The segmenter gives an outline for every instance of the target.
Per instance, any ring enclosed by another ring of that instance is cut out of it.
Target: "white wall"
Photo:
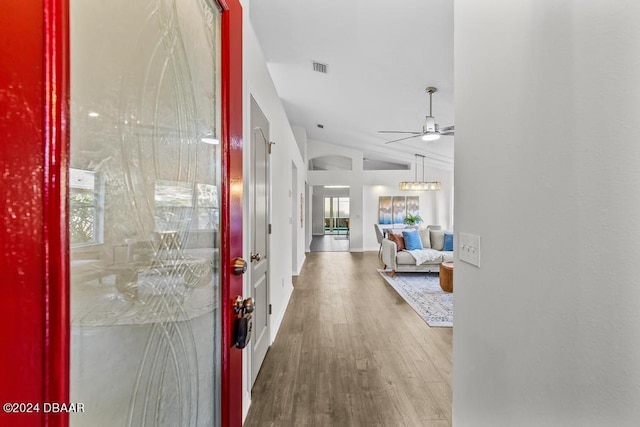
[[[379,251],[379,246],[373,224],[377,224],[379,220],[378,213],[380,196],[419,196],[419,213],[423,220],[422,226],[434,224],[442,225],[443,229],[450,229],[450,221],[444,221],[439,217],[440,205],[448,206],[448,204],[438,203],[441,195],[440,192],[429,191],[425,192],[413,192],[401,191],[398,185],[365,185],[363,188],[363,224],[365,225],[364,234],[364,248],[368,251]],[[395,227],[403,228],[405,226],[397,223]]]
[[[247,7],[244,13],[243,49],[244,61],[244,140],[247,145],[251,139],[249,108],[250,95],[254,97],[270,124],[270,140],[275,142],[271,157],[271,216],[272,232],[269,242],[269,296],[272,307],[272,314],[270,318],[270,337],[272,343],[280,326],[293,289],[292,278],[292,271],[300,271],[305,257],[305,233],[299,230],[297,234],[297,254],[298,266],[292,266],[292,226],[300,227],[300,222],[291,225],[292,205],[292,197],[299,197],[300,189],[304,189],[306,178],[306,166],[281,102],[267,68],[265,60],[255,33],[250,23]],[[249,260],[250,240],[252,233],[249,221],[249,205],[245,203],[244,220],[244,257]],[[249,161],[249,150],[245,149],[245,201],[249,195],[248,183],[250,178]],[[243,381],[245,417],[250,399],[247,375]],[[292,192],[292,164],[296,164],[298,194],[294,196]],[[249,293],[250,279],[247,275],[245,279],[245,294]],[[245,351],[243,363],[248,363],[249,352]]]
[[[640,294],[637,264],[640,259],[640,52],[640,2],[521,0],[515,2],[456,0],[455,10],[456,172],[455,215],[456,231],[481,234],[481,269],[456,261],[454,351],[453,414],[455,426],[636,426],[640,419]]]
[[[306,159],[307,142],[307,138],[306,129],[302,127],[292,125],[291,127],[296,141],[298,146],[298,151],[300,152],[303,159]]]
[[[276,142],[272,149],[271,162],[271,215],[272,233],[270,237],[270,273],[271,302],[273,306],[272,320],[282,318],[289,295],[292,289],[291,272],[298,267],[291,267],[291,231],[292,181],[292,162],[297,166],[297,189],[304,188],[306,168],[280,99],[273,84],[253,28],[245,22],[245,81],[246,101],[249,94],[253,96],[270,123],[270,140]],[[298,259],[304,260],[304,233],[298,233]],[[247,116],[245,134],[245,141],[250,141],[250,131]],[[278,321],[272,324],[273,337],[279,326]],[[248,115],[248,105],[244,107]]]
[[[294,153],[292,156],[297,169],[297,193],[296,197],[297,215],[297,219],[293,227],[297,227],[296,240],[296,247],[298,264],[292,268],[293,275],[299,275],[304,264],[306,251],[308,253],[309,243],[307,238],[308,230],[306,215],[309,204],[305,193],[307,180],[306,152],[307,140],[306,129],[293,126],[291,127],[296,143],[296,147],[289,145],[289,147]],[[301,212],[300,203],[300,197],[302,196],[304,206]],[[301,217],[305,219],[301,223],[300,219]]]
[[[359,252],[366,250],[379,250],[372,223],[378,222],[378,196],[383,195],[418,195],[418,192],[400,192],[399,181],[413,180],[415,176],[415,163],[411,164],[412,170],[399,170],[381,171],[363,170],[363,152],[315,140],[309,140],[307,146],[307,155],[309,159],[325,155],[339,155],[351,158],[353,167],[351,171],[307,171],[308,181],[314,188],[314,206],[312,211],[314,230],[314,234],[322,234],[322,223],[323,209],[317,204],[325,196],[320,186],[329,185],[348,185],[350,201],[350,251]],[[452,227],[453,172],[428,164],[425,167],[425,180],[442,182],[442,190],[431,193],[421,193],[420,206],[429,206],[433,213],[424,220],[430,223],[439,224],[448,229]],[[422,164],[418,168],[422,173]],[[386,194],[379,194],[384,190]]]
[[[314,187],[310,186],[307,181],[305,183],[306,192],[305,209],[305,226],[304,224],[305,232],[305,252],[310,252],[310,246],[312,239],[312,217],[311,213],[312,211],[313,195],[313,191]]]

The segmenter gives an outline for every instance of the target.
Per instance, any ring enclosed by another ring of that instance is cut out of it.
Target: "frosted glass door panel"
[[[214,3],[203,0],[129,1],[71,0],[71,141],[69,213],[71,268],[71,401],[84,403],[85,413],[71,415],[71,426],[219,426],[220,383],[219,242],[220,147],[219,70],[219,11]]]

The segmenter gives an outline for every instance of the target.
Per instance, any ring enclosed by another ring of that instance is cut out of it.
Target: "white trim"
[[[248,391],[244,390],[244,392],[242,400],[242,415],[243,425],[246,420],[251,404],[251,393]],[[245,371],[246,373],[246,368]]]
[[[306,254],[308,252],[306,252],[304,253],[303,254],[302,259],[298,266],[297,265],[297,270],[294,270],[292,274],[295,276],[299,276],[301,272],[303,267],[306,260]]]
[[[286,298],[283,305],[282,304],[282,309],[280,313],[277,313],[277,319],[271,324],[276,326],[272,331],[270,345],[274,343],[278,333],[281,325],[289,303],[294,290],[293,283],[290,283],[290,289],[286,296]]]

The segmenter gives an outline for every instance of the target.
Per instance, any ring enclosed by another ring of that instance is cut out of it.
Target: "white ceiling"
[[[373,160],[414,162],[416,153],[425,155],[431,164],[453,165],[453,137],[442,137],[436,142],[424,142],[419,137],[391,144],[384,142],[410,135],[396,134],[379,134],[377,130],[401,130],[421,132],[424,119],[429,110],[429,98],[424,88],[434,85],[439,90],[433,97],[433,114],[440,127],[454,125],[453,90],[453,0],[252,0],[250,4],[250,17],[267,60],[267,64],[291,124],[305,128],[308,138],[362,150],[365,157]],[[312,61],[328,64],[328,74],[313,71]],[[319,129],[316,124],[323,124],[325,129]]]

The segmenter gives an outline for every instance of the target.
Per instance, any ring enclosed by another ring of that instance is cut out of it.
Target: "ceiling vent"
[[[325,64],[313,61],[313,69],[314,71],[322,73],[327,74],[327,64]]]

